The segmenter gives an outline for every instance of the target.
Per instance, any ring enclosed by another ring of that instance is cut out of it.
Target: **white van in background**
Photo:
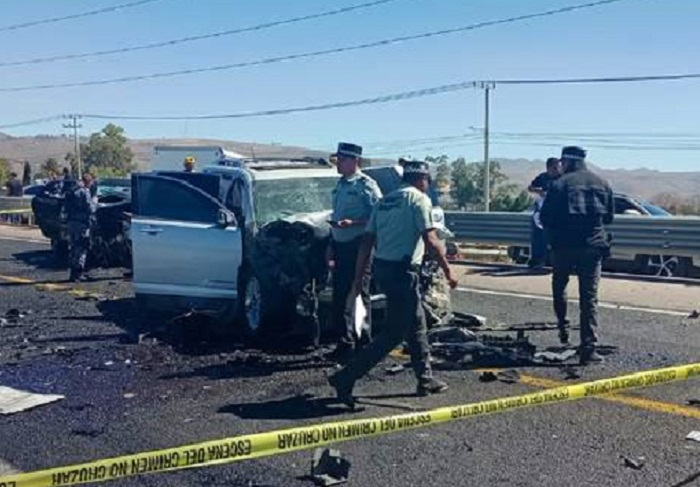
[[[178,171],[183,169],[183,165],[186,157],[194,157],[196,161],[196,168],[202,168],[206,166],[217,165],[237,165],[236,162],[243,160],[245,156],[225,149],[219,146],[168,146],[163,145],[154,147],[153,156],[151,162],[151,171]]]

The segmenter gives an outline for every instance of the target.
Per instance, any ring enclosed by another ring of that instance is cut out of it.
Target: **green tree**
[[[48,157],[42,164],[37,175],[39,177],[45,178],[49,178],[53,175],[59,176],[61,172],[61,168],[57,159],[52,157]]]
[[[0,184],[4,189],[4,183],[8,180],[11,169],[10,164],[8,160],[4,158],[0,158]]]
[[[134,154],[127,144],[127,140],[123,128],[113,124],[108,124],[98,133],[93,133],[90,137],[87,144],[81,144],[81,153],[84,166],[87,171],[96,172],[100,170],[109,169],[113,170],[115,175],[125,175],[135,168],[133,162]]]
[[[458,209],[464,209],[473,204],[478,197],[477,193],[477,187],[474,180],[474,170],[473,165],[467,164],[464,158],[459,158],[452,162],[451,175],[451,196]]]
[[[28,161],[24,161],[23,170],[22,182],[23,186],[28,186],[32,184],[32,168],[29,162]]]

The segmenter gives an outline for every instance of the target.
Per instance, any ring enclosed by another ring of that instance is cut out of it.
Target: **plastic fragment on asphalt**
[[[3,386],[0,386],[0,414],[7,415],[28,410],[29,409],[61,400],[66,397],[59,395],[39,394],[18,390]]]
[[[513,369],[509,369],[507,370],[501,371],[496,374],[497,379],[502,382],[507,383],[518,383],[520,380],[520,374],[517,370]]]
[[[687,404],[692,406],[696,406],[700,407],[700,398],[692,398],[687,400]]]
[[[700,318],[700,312],[697,311],[699,310],[693,310],[687,317],[687,319],[696,319]]]
[[[626,467],[631,468],[635,470],[640,470],[644,467],[645,463],[645,457],[638,457],[635,459],[625,456],[621,456]]]
[[[323,487],[328,487],[348,482],[350,463],[347,459],[343,458],[338,450],[317,448],[314,452],[312,461],[310,479],[315,483]]]
[[[574,357],[577,353],[577,351],[572,349],[573,350],[566,350],[562,352],[544,351],[535,353],[534,356],[535,359],[540,359],[543,361],[553,363],[560,363],[570,359]]]
[[[696,441],[696,442],[700,442],[700,431],[691,431],[686,437],[687,440]]]

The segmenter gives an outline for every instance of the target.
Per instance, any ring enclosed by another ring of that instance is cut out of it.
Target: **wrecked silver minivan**
[[[291,335],[300,335],[317,344],[326,321],[325,309],[330,303],[329,270],[325,261],[325,250],[331,237],[329,222],[332,192],[338,177],[335,169],[323,160],[285,160],[243,161],[237,166],[208,166],[199,173],[169,172],[138,174],[132,176],[132,205],[133,285],[137,301],[144,307],[174,310],[207,310],[216,314],[219,321],[250,338],[273,339]],[[373,309],[383,308],[382,294],[373,295]]]

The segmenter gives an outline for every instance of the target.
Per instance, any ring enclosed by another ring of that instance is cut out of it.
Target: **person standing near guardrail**
[[[431,180],[428,163],[421,161],[409,161],[404,166],[402,186],[383,198],[375,208],[365,231],[358,255],[354,281],[345,306],[352,307],[361,290],[375,243],[374,276],[387,299],[388,317],[386,323],[370,344],[355,354],[345,367],[329,377],[329,384],[335,389],[339,400],[353,409],[355,402],[352,392],[356,381],[366,374],[404,340],[408,343],[413,369],[418,381],[417,394],[424,395],[440,393],[448,388],[447,384],[433,377],[431,368],[426,319],[421,300],[419,272],[426,246],[434,252],[451,288],[456,287],[457,283],[446,259],[444,250],[432,220],[432,205],[426,194]]]
[[[90,190],[94,183],[93,178],[89,173],[84,173],[81,182],[72,190],[66,193],[65,204],[69,235],[70,269],[69,281],[76,282],[86,280],[84,275],[90,242],[91,230],[96,209],[93,197]]]
[[[528,262],[528,268],[535,270],[542,269],[545,265],[547,254],[547,242],[540,218],[540,212],[545,196],[551,185],[555,181],[561,176],[561,162],[559,158],[551,157],[546,160],[546,171],[539,174],[529,185],[528,191],[535,194],[535,208],[531,223],[531,235],[530,258]]]
[[[586,151],[580,147],[570,146],[563,148],[561,157],[564,175],[552,184],[543,203],[540,218],[548,234],[553,252],[553,267],[552,288],[555,313],[558,321],[560,342],[566,345],[569,341],[569,322],[567,318],[567,299],[566,290],[571,272],[576,272],[579,283],[580,329],[580,363],[584,365],[601,362],[602,358],[596,351],[598,322],[597,315],[598,287],[600,279],[602,260],[610,254],[610,239],[604,226],[612,223],[614,216],[614,203],[613,192],[607,182],[587,169],[585,161]]]
[[[9,197],[23,197],[23,188],[22,183],[15,172],[9,174],[9,178],[5,185],[8,198]]]
[[[335,156],[338,172],[341,176],[333,192],[333,212],[331,218],[332,238],[327,258],[334,265],[333,278],[332,319],[337,338],[337,346],[328,358],[344,362],[353,354],[361,337],[356,333],[355,316],[356,307],[346,308],[345,304],[355,276],[355,266],[363,234],[373,209],[382,196],[378,183],[361,171],[362,147],[348,143],[339,143]],[[370,273],[368,264],[368,270],[363,276],[360,293],[366,312],[363,329],[369,337],[371,330]]]

